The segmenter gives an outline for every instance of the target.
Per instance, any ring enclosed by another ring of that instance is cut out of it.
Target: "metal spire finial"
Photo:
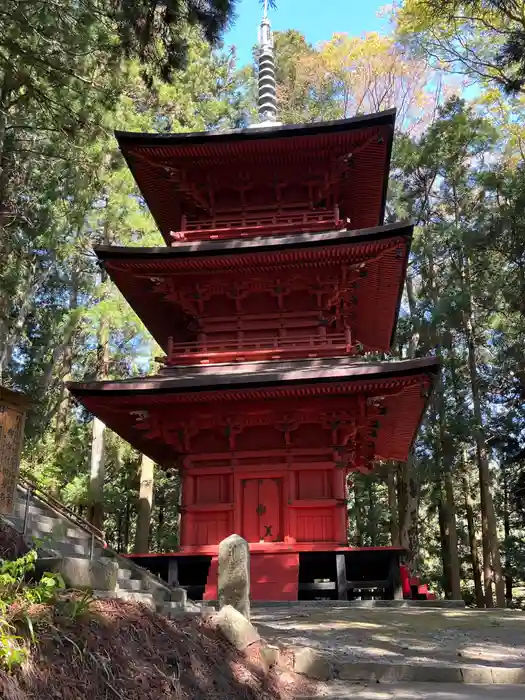
[[[263,17],[260,25],[259,34],[259,67],[258,90],[258,110],[260,121],[259,126],[270,126],[277,125],[277,109],[276,86],[274,56],[274,46],[273,35],[268,15],[268,0],[264,0]]]

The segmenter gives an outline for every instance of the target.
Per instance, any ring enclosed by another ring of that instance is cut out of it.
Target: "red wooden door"
[[[259,480],[255,479],[249,479],[242,482],[242,495],[243,501],[242,506],[243,512],[242,516],[243,528],[242,536],[249,542],[259,542],[259,523],[257,511],[259,504]]]
[[[250,542],[269,542],[282,541],[282,479],[264,478],[243,480],[243,537]]]

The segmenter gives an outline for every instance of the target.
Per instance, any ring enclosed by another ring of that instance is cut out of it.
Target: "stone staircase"
[[[95,596],[101,598],[117,598],[144,604],[156,610],[167,617],[174,617],[183,613],[200,612],[200,607],[188,601],[184,589],[171,588],[148,571],[106,547],[103,542],[87,522],[76,516],[60,503],[25,484],[18,485],[13,515],[0,516],[2,520],[24,536],[29,545],[37,548],[41,557],[70,557],[91,558],[110,557],[118,562],[117,586],[115,591],[94,591]]]

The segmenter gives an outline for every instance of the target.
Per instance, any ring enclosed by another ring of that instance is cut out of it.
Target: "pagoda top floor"
[[[191,456],[195,464],[202,460],[221,469],[233,459],[253,461],[259,450],[264,448],[266,463],[274,456],[287,457],[296,462],[324,459],[334,460],[349,470],[369,471],[377,459],[407,459],[439,370],[439,359],[427,358],[384,363],[362,362],[326,359],[173,369],[156,376],[117,381],[102,381],[68,384],[69,389],[80,403],[133,446],[165,467],[181,466],[180,458]]]
[[[383,223],[395,120],[395,109],[371,115],[318,124],[256,128],[217,133],[163,134],[115,132],[120,148],[167,245],[176,245],[181,242],[334,230],[348,230],[378,226]]]
[[[334,232],[265,237],[256,239],[183,243],[175,247],[141,248],[99,247],[96,252],[106,271],[167,355],[163,360],[168,365],[192,365],[258,360],[276,360],[306,357],[355,356],[371,352],[389,352],[395,330],[413,230],[412,224],[402,223],[351,232]]]

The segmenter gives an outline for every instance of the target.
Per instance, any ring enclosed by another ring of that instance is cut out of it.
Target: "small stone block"
[[[171,593],[171,601],[180,603],[185,604],[187,603],[187,593],[185,589],[181,588],[174,588]]]
[[[279,660],[280,651],[278,647],[273,645],[263,645],[260,650],[260,655],[263,662],[267,669],[271,668],[277,664]]]
[[[309,678],[323,681],[332,680],[334,676],[334,669],[332,663],[325,657],[309,647],[305,647],[295,651],[294,666],[295,672],[306,676]]]
[[[386,675],[395,671],[395,667],[386,664],[382,665],[366,662],[339,662],[336,667],[336,674],[340,680],[363,681],[376,681],[376,667],[385,667],[384,671]],[[394,673],[393,677],[384,677],[384,682],[391,682],[397,680]]]
[[[461,668],[462,682],[466,684],[493,684],[492,669],[489,667],[469,666],[464,666]]]
[[[207,619],[211,617],[216,614],[217,610],[214,606],[206,605],[201,605],[201,616],[203,619]]]
[[[525,668],[502,668],[492,667],[490,670],[492,674],[492,682],[495,684],[510,684],[508,685],[517,684],[525,684]]]
[[[225,638],[235,647],[240,651],[242,651],[252,644],[260,640],[260,636],[254,626],[240,612],[230,605],[226,605],[212,619]]]
[[[410,668],[411,674],[410,680],[416,682],[449,683],[461,683],[463,679],[462,676],[461,668],[457,666],[430,666],[432,665],[423,666],[415,665],[411,666],[407,664],[406,666]]]

